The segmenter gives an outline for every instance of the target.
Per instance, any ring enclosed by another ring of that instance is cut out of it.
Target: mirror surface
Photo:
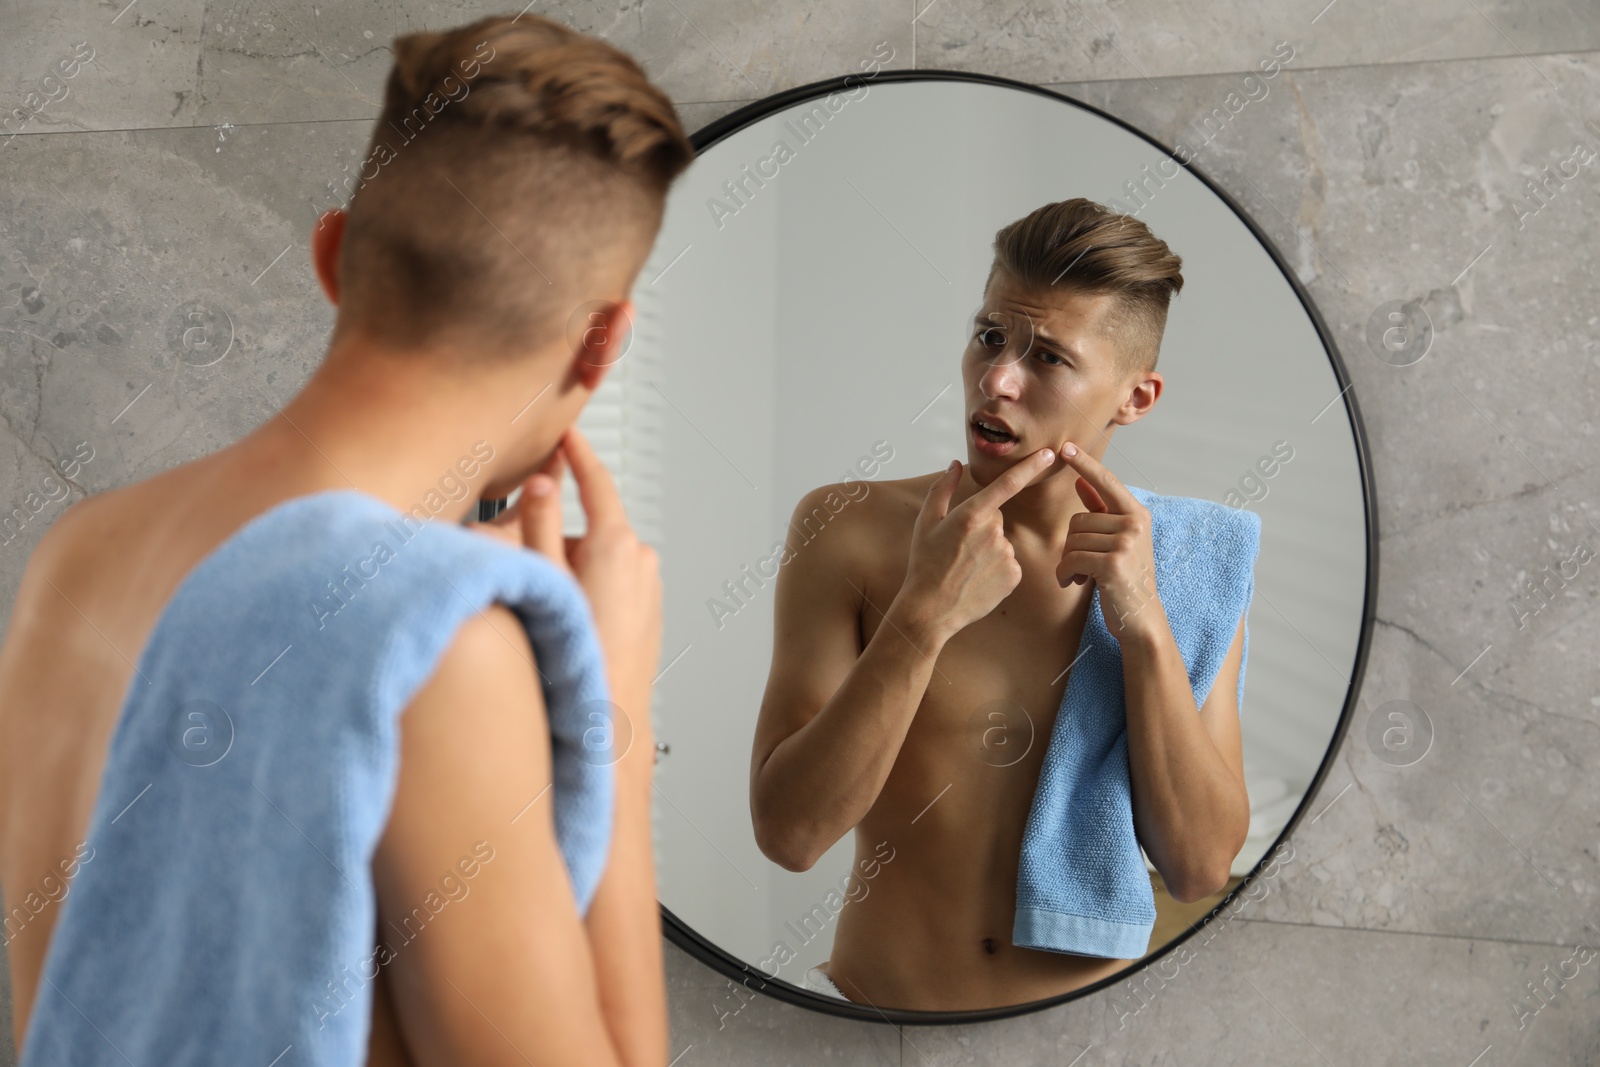
[[[660,549],[665,593],[664,645],[653,710],[657,738],[671,748],[657,763],[656,832],[660,902],[706,944],[772,979],[810,990],[809,969],[830,960],[840,922],[886,871],[915,868],[915,837],[858,844],[848,831],[805,871],[790,871],[762,854],[751,823],[750,756],[773,653],[777,554],[802,495],[833,482],[889,493],[890,482],[929,477],[971,455],[961,363],[990,269],[996,231],[1044,204],[1082,196],[1135,216],[1182,258],[1183,291],[1172,300],[1157,367],[1165,386],[1151,412],[1116,431],[1101,459],[1127,485],[1251,509],[1261,520],[1240,726],[1251,829],[1223,892],[1183,905],[1164,892],[1147,858],[1158,915],[1147,954],[1188,930],[1266,856],[1294,816],[1335,738],[1358,659],[1368,578],[1368,521],[1358,440],[1333,362],[1304,303],[1269,251],[1222,197],[1150,142],[1107,117],[1054,95],[982,80],[915,77],[852,80],[854,90],[782,106],[716,139],[673,188],[658,242],[633,291],[639,314],[627,353],[579,423],[605,445],[641,534]],[[1076,957],[1098,967],[1012,1001],[995,989],[957,1004],[940,995],[874,1004],[878,1009],[988,1009],[1065,993],[1127,965]],[[952,916],[948,968],[983,967],[982,954]],[[1057,712],[1054,706],[1026,709],[1042,746]],[[950,972],[928,975],[929,988],[951,986]],[[932,802],[964,804],[955,791]]]

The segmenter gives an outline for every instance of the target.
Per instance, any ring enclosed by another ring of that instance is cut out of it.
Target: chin
[[[1009,461],[981,454],[970,453],[965,463],[969,473],[980,486],[985,485],[1001,474],[1012,465]]]
[[[998,457],[977,453],[969,452],[968,470],[974,481],[980,487],[986,486],[1002,475],[1008,470],[1032,454],[1033,449],[1024,452],[1020,450],[1008,456]],[[1041,485],[1055,473],[1059,463],[1058,459],[1057,463],[1036,474],[1025,483],[1025,487]]]

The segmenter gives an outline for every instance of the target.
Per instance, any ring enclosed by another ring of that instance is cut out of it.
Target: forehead
[[[1067,288],[1043,289],[1024,287],[1002,269],[996,269],[986,289],[982,312],[1001,310],[1026,316],[1037,336],[1092,348],[1097,340],[1104,338],[1107,331],[1102,328],[1116,298],[1112,293],[1088,293]]]

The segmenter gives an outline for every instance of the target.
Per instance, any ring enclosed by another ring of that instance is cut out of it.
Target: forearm
[[[650,817],[653,794],[654,740],[646,710],[633,716],[634,733],[628,749],[615,766],[616,778],[614,824],[608,861],[585,919],[592,951],[601,1009],[621,1062],[626,1067],[659,1067],[666,1062],[668,1036],[660,923]],[[648,699],[632,705],[648,709]]]
[[[1175,895],[1188,895],[1187,886],[1205,883],[1230,864],[1248,825],[1248,807],[1240,808],[1241,788],[1200,719],[1181,652],[1164,620],[1154,633],[1129,634],[1121,640],[1131,783],[1138,838]]]
[[[811,720],[777,746],[757,773],[752,789],[752,807],[764,851],[791,869],[804,869],[859,822],[874,804],[895,763],[899,750],[933,675],[934,665],[948,637],[897,599],[838,689]]]

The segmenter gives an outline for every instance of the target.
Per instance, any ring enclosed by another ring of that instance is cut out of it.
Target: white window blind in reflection
[[[657,378],[661,354],[657,298],[647,286],[635,293],[636,311],[632,341],[622,357],[611,367],[577,420],[578,429],[585,435],[614,479],[632,525],[642,540],[660,549],[661,394],[650,383]],[[579,494],[569,471],[563,481],[562,502],[565,534],[580,535],[585,527]]]
[[[631,341],[580,414],[576,423],[614,479],[629,519],[639,538],[662,552],[661,533],[662,394],[652,384],[658,380],[662,356],[661,321],[658,291],[647,284],[660,270],[647,264],[634,291],[635,313]],[[563,479],[562,506],[565,533],[573,537],[585,531],[585,521],[576,485],[569,471]],[[658,856],[661,848],[660,804],[652,804],[653,847]],[[655,692],[651,699],[652,735],[660,737],[653,724],[661,722],[661,693]],[[666,666],[665,649],[660,665]]]

